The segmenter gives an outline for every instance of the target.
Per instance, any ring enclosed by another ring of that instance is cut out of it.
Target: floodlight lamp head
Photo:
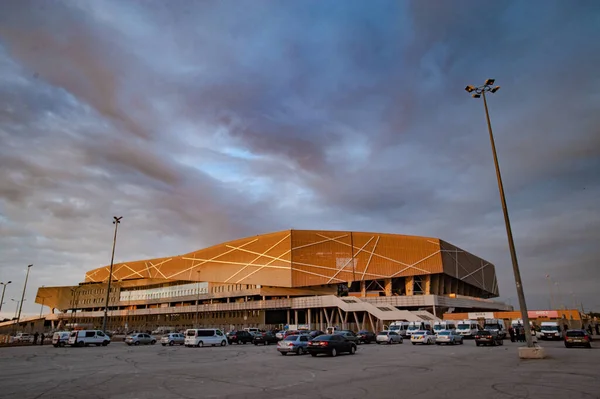
[[[470,93],[475,90],[475,87],[471,85],[469,85],[465,87],[465,90]]]
[[[500,86],[496,86],[490,90],[492,92],[490,93],[494,93],[497,92],[500,88]]]
[[[481,96],[480,94],[474,93],[472,95],[473,98],[480,98]]]
[[[495,83],[495,79],[488,79],[485,81],[485,85],[490,85],[490,86],[494,84]]]

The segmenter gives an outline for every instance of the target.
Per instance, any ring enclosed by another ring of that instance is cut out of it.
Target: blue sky
[[[527,297],[532,308],[547,308],[550,296],[545,276],[549,273],[566,306],[582,302],[586,308],[600,309],[597,292],[600,228],[600,116],[596,111],[600,98],[599,49],[600,6],[595,1],[438,1],[222,1],[95,1],[4,1],[0,11],[0,281],[12,280],[5,301],[20,297],[26,264],[34,263],[24,310],[34,314],[40,307],[32,304],[37,286],[76,284],[88,270],[110,262],[113,215],[123,216],[116,255],[116,261],[180,254],[229,239],[291,228],[373,231],[440,237],[496,264],[502,298],[516,303],[512,271],[481,100],[472,100],[463,88],[493,76],[502,89],[488,99]],[[9,302],[3,316],[14,312]]]

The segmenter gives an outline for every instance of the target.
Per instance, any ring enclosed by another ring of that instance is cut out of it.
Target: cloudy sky
[[[76,284],[87,270],[110,263],[114,216],[124,216],[119,232],[116,261],[181,254],[226,240],[288,228],[374,231],[440,237],[496,264],[502,298],[516,305],[515,288],[482,102],[472,98],[462,89],[492,76],[503,89],[488,99],[529,308],[548,308],[550,295],[570,307],[576,302],[600,312],[599,282],[600,278],[600,103],[600,4],[596,1],[283,1],[238,0],[204,1],[12,1],[0,3],[0,281],[10,280],[2,314],[10,317],[21,294],[27,265],[33,262],[24,309],[26,313],[40,312],[33,302],[37,286]]]

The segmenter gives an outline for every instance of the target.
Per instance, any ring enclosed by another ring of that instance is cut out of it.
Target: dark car
[[[360,342],[359,336],[356,335],[353,331],[345,330],[340,330],[335,332],[335,335],[340,335],[352,342],[353,342],[358,345]]]
[[[229,334],[228,339],[228,343],[231,344],[235,343],[240,344],[244,344],[253,342],[253,335],[246,331],[234,331]]]
[[[322,335],[315,338],[308,343],[307,351],[314,357],[321,353],[327,354],[333,357],[340,353],[348,353],[352,355],[356,353],[357,345],[347,339],[343,335],[337,334],[332,335]]]
[[[591,337],[586,330],[567,330],[565,337],[565,342],[564,340],[565,347],[570,348],[574,346],[583,346],[587,348],[591,348]]]
[[[476,346],[485,345],[489,345],[494,346],[499,345],[499,346],[503,345],[503,336],[496,331],[480,330],[475,334],[475,340]]]
[[[359,342],[367,344],[371,343],[376,341],[376,334],[373,332],[365,330],[362,330],[357,333],[358,339],[359,337]]]
[[[255,334],[252,342],[256,345],[260,344],[267,345],[274,343],[276,343],[279,341],[277,337],[271,332],[270,331],[268,332],[264,332]]]

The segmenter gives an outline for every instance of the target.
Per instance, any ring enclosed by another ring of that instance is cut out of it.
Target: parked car
[[[67,344],[69,339],[70,333],[69,331],[58,331],[60,332],[55,332],[52,337],[52,345],[55,347],[63,347]]]
[[[462,335],[454,330],[442,330],[437,333],[436,345],[447,344],[453,345],[458,344],[462,344],[464,343]]]
[[[367,330],[362,330],[357,333],[358,339],[359,337],[359,342],[363,343],[368,344],[372,342],[376,342],[376,337],[377,337],[375,333]]]
[[[32,343],[34,339],[34,337],[32,334],[26,333],[17,333],[14,338],[13,341],[14,342],[23,342]]]
[[[285,331],[283,330],[276,332],[275,335],[279,341],[280,340],[281,340],[285,338]]]
[[[301,355],[305,353],[311,337],[307,334],[303,334],[301,335],[291,335],[278,342],[277,347],[278,352],[283,355],[287,355],[289,353],[296,353],[297,355]]]
[[[416,330],[418,331],[413,331],[411,335],[411,342],[414,346],[418,343],[425,345],[430,345],[435,343],[436,341],[436,337],[434,333],[432,331],[428,330]]]
[[[348,340],[356,344],[360,344],[360,338],[354,332],[347,330],[340,330],[335,332],[336,335],[340,335],[347,339]]]
[[[322,335],[313,339],[308,343],[307,350],[314,358],[319,354],[323,353],[333,357],[340,353],[348,353],[352,355],[356,353],[357,347],[356,343],[350,341],[340,334],[335,334],[331,335]]]
[[[267,345],[274,343],[276,343],[279,341],[275,335],[271,332],[262,332],[264,333],[255,334],[252,342],[256,345],[260,344]]]
[[[166,346],[167,345],[172,346],[176,344],[179,345],[184,345],[185,341],[185,337],[183,334],[177,333],[168,333],[170,334],[166,334],[161,337],[161,342],[162,346]]]
[[[301,334],[301,332],[297,330],[285,330],[283,334],[283,339],[287,337],[288,336],[293,335],[297,335]]]
[[[387,331],[382,331],[377,334],[376,339],[376,343],[379,344],[385,343],[389,344],[398,343],[403,343],[403,337],[398,333],[394,331],[389,331],[385,330]]]
[[[229,344],[237,343],[238,344],[242,344],[251,343],[253,340],[253,335],[247,331],[232,331],[227,338]]]
[[[484,330],[479,330],[475,336],[475,340],[476,346],[485,345],[489,345],[494,346],[499,345],[503,345],[503,335],[496,331]]]
[[[135,333],[137,334],[133,334],[126,337],[125,342],[128,346],[134,345],[139,346],[137,345],[143,344],[147,345],[149,344],[153,345],[157,342],[156,338],[146,333]]]
[[[570,348],[574,346],[583,346],[587,348],[592,348],[591,343],[592,339],[588,332],[584,330],[567,330],[565,337],[565,342],[564,340],[565,347]]]

